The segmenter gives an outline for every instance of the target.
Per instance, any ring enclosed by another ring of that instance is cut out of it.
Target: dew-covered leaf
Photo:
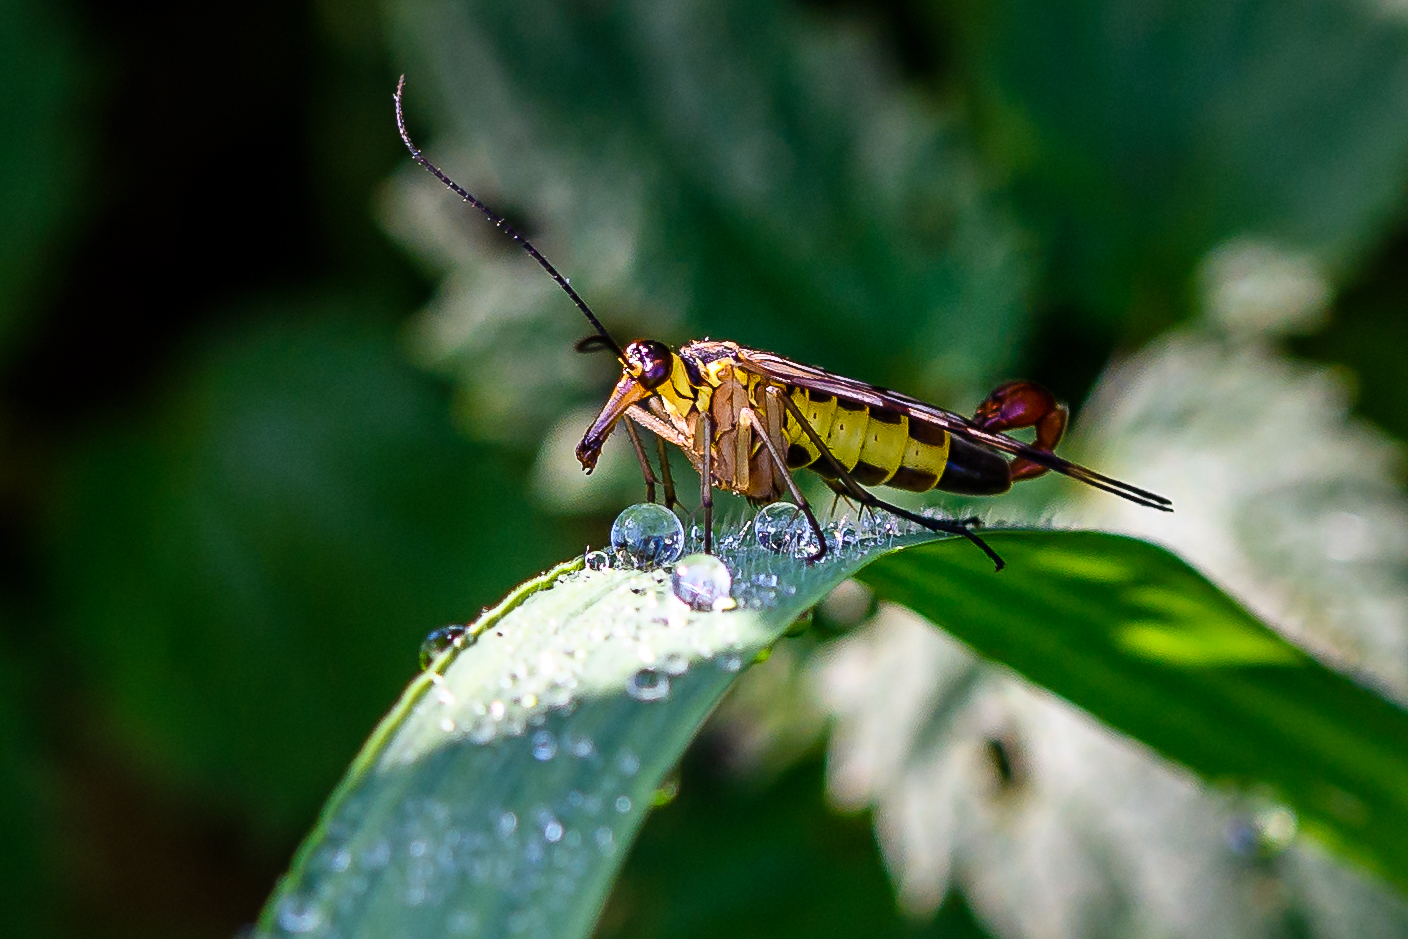
[[[873,555],[928,536],[864,538],[816,564],[761,548],[747,527],[721,553],[732,573],[732,609],[692,610],[666,569],[601,568],[573,561],[528,583],[475,623],[459,644],[439,656],[378,728],[332,799],[261,918],[260,936],[508,935],[567,937],[586,935],[659,785],[742,667],[776,642],[795,619]]]

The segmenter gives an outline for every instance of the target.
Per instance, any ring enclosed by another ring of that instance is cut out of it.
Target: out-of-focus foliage
[[[708,334],[776,350],[870,379],[898,382],[927,394],[974,395],[1010,366],[1026,335],[1025,294],[1030,272],[1013,219],[988,191],[960,125],[949,109],[904,88],[867,35],[783,2],[634,2],[601,8],[540,1],[511,6],[414,0],[395,6],[408,55],[412,120],[433,103],[445,117],[440,134],[419,141],[448,169],[518,219],[617,331],[679,341]],[[472,397],[474,426],[504,434],[504,415],[555,413],[583,364],[572,363],[569,340],[590,328],[514,250],[417,170],[410,169],[394,224],[450,278],[424,329],[429,358],[459,371]],[[481,232],[486,244],[466,246],[464,229]],[[513,422],[519,435],[543,424]],[[592,375],[603,376],[609,368],[593,360]]]
[[[0,139],[0,279],[0,350],[8,346],[14,333],[32,313],[36,293],[43,294],[51,281],[44,276],[58,270],[57,242],[80,200],[76,185],[84,156],[78,108],[85,69],[71,16],[65,7],[36,0],[5,0],[0,3],[0,84],[8,90],[0,101],[0,125],[7,130]]]
[[[1058,296],[1075,307],[1122,320],[1141,338],[1185,314],[1191,270],[1214,245],[1249,234],[1311,252],[1340,271],[1354,269],[1358,253],[1401,207],[1408,139],[1408,18],[1396,3],[1296,0],[1288,4],[1263,0],[1050,4],[1037,0],[955,3],[960,54],[969,66],[977,118],[1013,178],[1015,194],[1046,234]]]
[[[101,690],[123,744],[154,772],[218,794],[280,831],[294,826],[319,803],[389,698],[414,671],[416,643],[432,628],[460,618],[493,595],[504,570],[530,571],[550,561],[551,538],[530,510],[505,463],[458,440],[444,421],[445,397],[400,359],[385,330],[329,317],[356,308],[353,300],[308,309],[263,311],[275,324],[244,330],[192,356],[189,373],[172,383],[140,425],[97,441],[77,457],[62,495],[54,571],[75,652],[68,660]],[[512,534],[495,545],[478,536],[486,527]]]
[[[6,131],[0,154],[0,652],[5,658],[0,825],[13,867],[0,892],[71,898],[35,912],[31,935],[226,936],[253,916],[329,784],[411,669],[420,632],[473,614],[538,566],[603,540],[612,509],[641,492],[628,454],[581,484],[569,446],[614,371],[609,359],[570,353],[586,325],[528,260],[406,162],[390,125],[390,89],[407,72],[411,127],[432,157],[528,232],[621,335],[734,338],[968,410],[993,381],[1024,374],[1072,401],[1086,460],[1157,489],[1173,474],[1180,514],[1139,521],[1316,653],[1401,688],[1403,561],[1391,529],[1404,497],[1393,443],[1342,421],[1348,407],[1404,439],[1408,246],[1402,215],[1408,163],[1408,28],[1400,4],[1379,0],[1085,3],[801,0],[605,3],[390,0],[204,8],[10,0],[0,7]],[[1164,934],[1343,934],[1395,909],[1363,876],[1296,844],[1266,856],[1256,833],[1285,831],[1279,807],[1209,794],[1031,690],[972,666],[983,678],[972,706],[1017,728],[1012,773],[1030,750],[1029,802],[993,797],[994,837],[1047,832],[1075,851],[1023,840],[1029,867],[937,865],[952,844],[922,783],[955,752],[934,741],[893,751],[908,767],[883,785],[844,787],[835,768],[868,765],[831,740],[830,799],[874,812],[883,862],[920,929],[950,883],[995,936],[1095,935],[1126,927]],[[825,883],[837,909],[879,910],[875,868],[857,878],[851,907],[826,834],[786,852],[760,822],[793,792],[784,764],[852,710],[781,680],[734,707],[687,766],[682,798],[648,826],[611,909],[641,912],[603,925],[613,936],[744,921],[807,931],[814,919],[779,917],[769,889],[733,921],[694,915],[693,878],[733,870],[726,835],[758,847],[763,882]],[[1242,326],[1187,333],[1208,283],[1232,284]],[[1247,326],[1289,283],[1306,313],[1291,340]],[[1200,875],[1162,879],[1157,900],[1129,901],[1122,872],[1154,869],[1171,851]],[[994,504],[997,516],[1036,518],[1065,490],[1043,479]],[[1107,384],[1098,404],[1079,408],[1117,348],[1159,385]],[[1245,904],[1305,894],[1304,914],[1238,917]],[[1062,517],[1133,527],[1098,497]],[[723,763],[715,800],[690,797],[691,778]],[[1101,827],[1110,805],[1161,824]],[[1356,463],[1358,475],[1315,476],[1330,458]],[[952,738],[988,754],[988,726]],[[1165,412],[1120,411],[1124,399],[1168,403]],[[809,795],[811,830],[837,833]],[[1288,358],[1286,346],[1336,369],[1328,374]],[[1052,884],[1060,904],[1044,907],[1030,883]],[[789,640],[795,673],[815,642]],[[1231,868],[1236,888],[1201,890]],[[750,706],[768,716],[743,735]],[[473,440],[454,440],[451,409]],[[753,755],[724,761],[730,740]]]

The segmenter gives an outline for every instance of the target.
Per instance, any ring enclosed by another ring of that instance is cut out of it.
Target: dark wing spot
[[[808,398],[812,403],[819,404],[825,404],[833,399],[833,395],[823,392],[808,389],[806,392]]]

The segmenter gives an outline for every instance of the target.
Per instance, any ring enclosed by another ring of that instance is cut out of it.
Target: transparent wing
[[[911,421],[918,421],[932,425],[979,446],[1020,457],[1084,483],[1142,505],[1163,511],[1172,511],[1172,502],[1166,498],[1104,475],[999,432],[982,430],[962,416],[895,391],[833,374],[823,369],[801,364],[770,352],[738,347],[738,363],[741,368],[783,383],[830,394],[840,399],[875,408],[884,408],[907,415]]]

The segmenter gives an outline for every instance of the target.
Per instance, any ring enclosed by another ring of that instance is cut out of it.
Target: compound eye
[[[646,388],[652,390],[663,384],[669,378],[673,362],[673,357],[668,347],[658,341],[650,340],[637,340],[630,343],[623,352],[632,375]]]

